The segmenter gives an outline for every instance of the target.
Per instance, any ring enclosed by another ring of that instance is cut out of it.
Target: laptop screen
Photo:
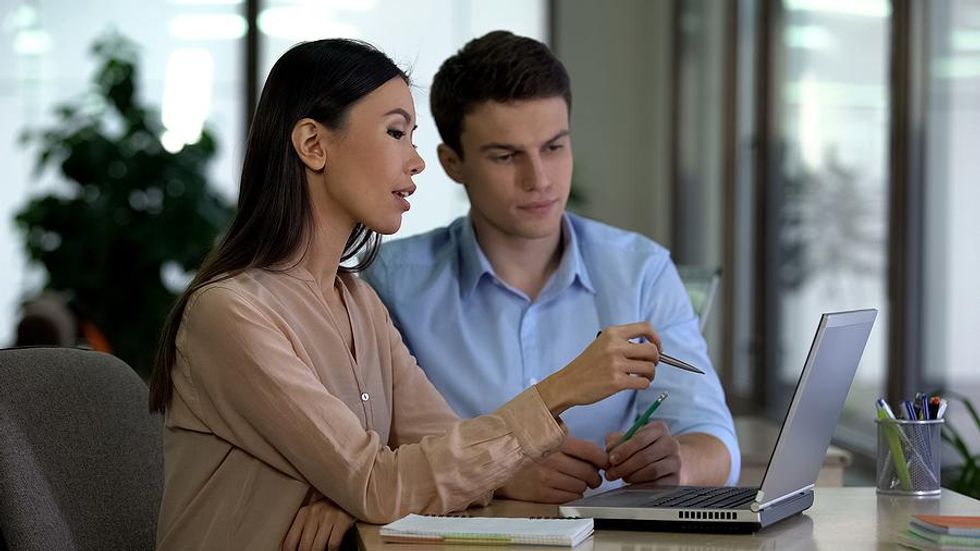
[[[841,411],[876,317],[877,309],[825,314],[821,319],[761,486],[763,507],[770,502],[802,489],[814,483],[825,458],[825,454],[839,419]]]

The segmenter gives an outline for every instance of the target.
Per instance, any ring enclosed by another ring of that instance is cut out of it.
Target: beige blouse
[[[460,422],[414,362],[373,289],[352,275],[338,276],[353,335],[354,354],[347,347],[314,277],[301,266],[284,273],[256,270],[205,287],[190,298],[177,338],[178,359],[173,370],[174,398],[165,418],[165,487],[157,534],[158,549],[278,549],[298,509],[318,491],[359,519],[384,524],[411,512],[442,513],[485,502],[518,468],[559,448],[565,434],[533,386],[490,415]]]

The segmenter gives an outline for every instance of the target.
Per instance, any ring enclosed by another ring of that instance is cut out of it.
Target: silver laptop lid
[[[767,468],[754,509],[766,507],[813,485],[821,467],[847,395],[877,314],[877,310],[868,310],[823,314]]]

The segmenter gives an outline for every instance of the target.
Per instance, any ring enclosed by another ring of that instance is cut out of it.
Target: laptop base
[[[813,505],[814,495],[812,489],[772,505],[756,513],[758,521],[733,520],[729,521],[693,520],[678,519],[672,520],[633,518],[625,518],[609,511],[594,510],[590,511],[588,507],[580,507],[573,516],[593,517],[596,529],[637,531],[687,532],[708,533],[753,533],[777,522],[801,513]],[[643,509],[636,509],[632,512],[641,518],[644,513]],[[719,513],[726,510],[705,511],[706,514]],[[660,509],[661,513],[676,511],[669,509]],[[681,517],[683,509],[677,509],[676,514]],[[611,514],[620,518],[601,518]],[[743,508],[740,515],[747,513]],[[567,514],[571,511],[562,511]]]
[[[594,523],[595,529],[610,530],[672,532],[700,533],[741,534],[753,533],[759,531],[762,527],[761,523],[735,522],[709,522],[666,521],[619,519],[603,519],[595,518]]]

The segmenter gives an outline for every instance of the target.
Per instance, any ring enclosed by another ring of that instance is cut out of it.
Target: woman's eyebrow
[[[387,112],[382,116],[387,116],[395,114],[400,115],[406,120],[406,123],[412,123],[412,117],[405,109],[398,107]]]

